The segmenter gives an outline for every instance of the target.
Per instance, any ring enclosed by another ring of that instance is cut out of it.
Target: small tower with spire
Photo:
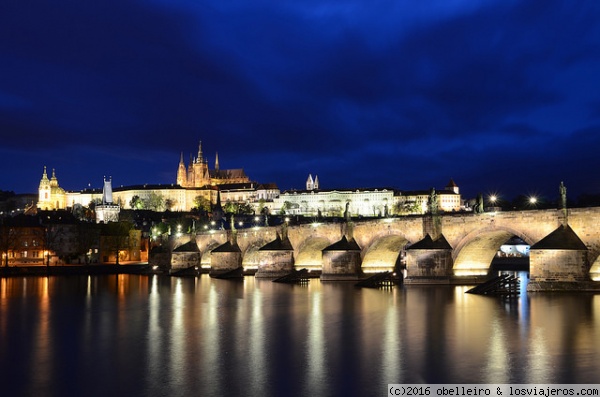
[[[181,152],[179,166],[178,164],[177,178],[176,183],[179,185],[183,187],[187,186],[187,174],[185,164],[183,158],[183,152]]]
[[[103,190],[102,203],[97,205],[95,209],[96,217],[96,223],[100,223],[117,222],[119,219],[120,206],[113,203],[112,186],[112,178],[107,179],[104,177],[103,179],[104,183]]]
[[[306,190],[314,190],[314,181],[311,174],[310,173],[306,181]]]

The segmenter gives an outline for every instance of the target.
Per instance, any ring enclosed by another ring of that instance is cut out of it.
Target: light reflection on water
[[[522,294],[519,298],[509,299],[466,294],[467,287],[435,286],[405,286],[386,290],[356,289],[352,284],[311,282],[307,285],[284,285],[247,277],[241,282],[200,278],[123,276],[0,279],[0,372],[3,376],[3,387],[15,395],[91,396],[236,395],[384,395],[387,383],[595,383],[600,367],[600,296],[591,294]]]

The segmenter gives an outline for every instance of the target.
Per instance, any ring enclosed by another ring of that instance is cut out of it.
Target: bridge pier
[[[448,282],[452,274],[453,263],[452,258],[452,248],[443,235],[434,240],[428,233],[425,238],[409,247],[406,252],[406,275],[405,282],[409,284],[424,283],[433,283]]]
[[[590,265],[588,261],[588,250],[586,246],[569,225],[562,225],[530,248],[530,279],[527,289],[529,291],[576,290],[600,290],[600,285],[591,281],[589,274]]]
[[[320,279],[323,281],[355,281],[361,278],[362,274],[361,269],[361,249],[353,238],[349,240],[344,235],[341,240],[323,249],[322,254],[323,267]]]
[[[281,277],[293,271],[294,267],[294,263],[293,248],[287,236],[282,239],[278,234],[275,240],[267,244],[259,249],[259,265],[255,277],[260,278],[274,278]]]
[[[237,243],[237,238],[236,233],[234,230],[231,234],[230,240],[223,244],[217,247],[211,251],[211,267],[209,273],[210,277],[218,277],[233,270],[242,268],[242,252]]]

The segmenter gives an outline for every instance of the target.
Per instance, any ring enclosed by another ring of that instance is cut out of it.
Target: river
[[[115,275],[8,278],[0,279],[0,391],[6,396],[281,396],[386,395],[387,383],[596,383],[600,368],[600,295],[584,293],[524,293],[512,299],[467,294],[464,286],[401,286],[390,289],[359,289],[348,283],[325,283],[313,278],[308,285],[288,285],[247,277],[242,281],[216,280],[204,275],[197,278],[179,278],[162,276]]]

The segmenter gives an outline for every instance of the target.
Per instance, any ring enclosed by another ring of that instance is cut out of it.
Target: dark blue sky
[[[308,174],[318,174],[322,188],[388,186],[406,190],[442,188],[452,176],[467,197],[495,191],[506,197],[534,193],[558,196],[558,184],[564,180],[570,194],[600,193],[600,1],[433,0],[429,1],[282,1],[163,0],[127,1],[10,1],[0,4],[0,189],[35,193],[44,164],[55,169],[61,186],[70,190],[101,186],[103,175],[112,175],[114,184],[173,183],[181,151],[187,161],[200,139],[212,168],[218,150],[221,168],[244,168],[252,180],[277,183],[281,189],[302,188]]]

